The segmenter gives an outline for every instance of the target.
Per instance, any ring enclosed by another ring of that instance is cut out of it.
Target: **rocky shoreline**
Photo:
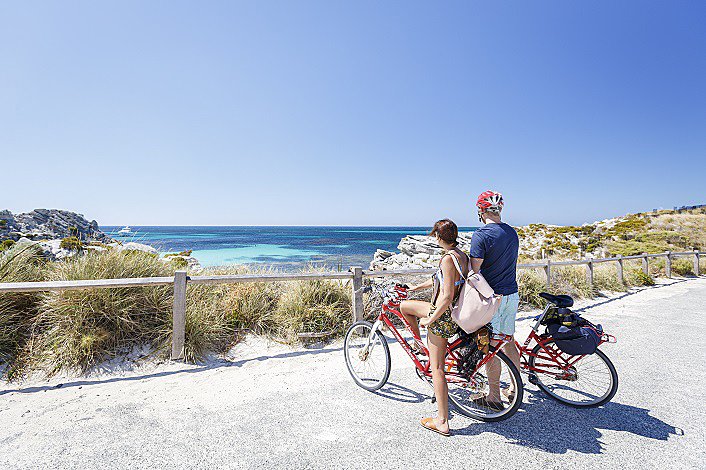
[[[0,210],[0,242],[11,241],[6,246],[16,246],[20,248],[32,244],[40,248],[44,258],[50,261],[57,261],[70,258],[86,252],[99,252],[114,249],[120,251],[139,251],[159,256],[158,250],[151,246],[135,242],[122,242],[114,239],[102,232],[96,220],[89,221],[83,215],[69,211],[54,209],[36,209],[27,213],[14,214],[8,210]],[[200,269],[201,267],[197,259],[187,254],[178,253],[159,258],[164,261],[193,269]],[[65,243],[73,238],[77,240],[72,243]]]
[[[579,226],[563,226],[538,224],[516,227],[520,240],[520,258],[528,261],[550,257],[554,259],[574,259],[636,254],[644,252],[683,251],[706,246],[706,208],[697,208],[686,210],[665,210],[626,215]],[[7,210],[0,210],[0,250],[15,244],[35,243],[41,248],[46,259],[54,261],[69,258],[83,252],[114,249],[143,251],[159,256],[158,250],[146,244],[115,240],[102,231],[95,220],[89,221],[83,215],[68,211],[51,209],[36,209],[28,213],[14,214]],[[395,252],[380,249],[376,250],[369,265],[370,270],[427,269],[436,267],[442,255],[442,250],[431,236],[409,235],[401,239]],[[186,251],[166,255],[160,259],[194,271],[201,268],[199,261]],[[458,237],[460,248],[468,253],[473,232],[461,232]],[[67,243],[67,239],[73,239],[74,244]]]
[[[433,237],[421,235],[411,235],[403,237],[398,246],[399,253],[379,249],[374,253],[373,258],[369,266],[370,270],[426,269],[431,268],[436,268],[442,256],[443,251],[436,242]],[[467,252],[470,250],[470,243],[473,232],[461,232],[458,236],[458,240],[460,249]]]

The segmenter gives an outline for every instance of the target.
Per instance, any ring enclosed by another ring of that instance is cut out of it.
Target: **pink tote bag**
[[[472,273],[465,277],[455,257],[452,256],[454,263],[462,278],[465,281],[461,288],[458,299],[451,312],[452,320],[456,323],[467,333],[473,333],[490,322],[500,305],[503,296],[495,295],[494,291],[480,273]]]

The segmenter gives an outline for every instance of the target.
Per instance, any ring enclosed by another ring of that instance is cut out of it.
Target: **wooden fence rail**
[[[436,269],[398,270],[384,270],[378,271],[364,270],[360,267],[351,267],[348,272],[303,273],[220,275],[188,276],[186,271],[176,271],[174,277],[161,277],[38,282],[0,283],[0,293],[79,290],[80,289],[142,287],[172,285],[174,290],[172,346],[171,355],[172,359],[182,359],[185,339],[186,299],[188,284],[212,284],[287,281],[318,280],[327,279],[352,281],[352,321],[362,320],[364,312],[362,287],[364,278],[376,278],[400,275],[427,275],[433,273]],[[695,275],[700,276],[700,252],[696,250],[691,252],[669,252],[605,258],[589,258],[581,260],[553,261],[548,259],[533,263],[518,264],[518,269],[541,269],[545,272],[547,289],[551,289],[552,275],[552,268],[558,266],[585,265],[588,284],[593,287],[594,265],[599,263],[616,262],[618,276],[624,284],[624,260],[642,260],[642,269],[645,274],[649,274],[649,258],[666,258],[665,269],[666,275],[669,279],[672,274],[672,260],[678,257],[693,256],[693,270]]]

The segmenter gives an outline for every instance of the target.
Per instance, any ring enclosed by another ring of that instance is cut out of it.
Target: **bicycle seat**
[[[568,295],[553,295],[545,292],[541,292],[539,296],[561,308],[567,308],[573,306],[573,298]]]

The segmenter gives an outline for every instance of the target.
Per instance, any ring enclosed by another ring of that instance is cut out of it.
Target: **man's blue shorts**
[[[491,324],[494,332],[509,335],[513,335],[515,331],[515,321],[519,305],[519,294],[517,293],[507,295],[503,295],[501,302],[500,307],[491,320]]]

